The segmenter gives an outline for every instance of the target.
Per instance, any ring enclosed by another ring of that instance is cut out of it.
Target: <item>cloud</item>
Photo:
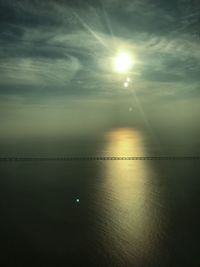
[[[103,1],[68,1],[51,1],[45,4],[38,1],[1,1],[1,26],[3,30],[1,34],[0,71],[0,94],[26,94],[50,95],[60,93],[67,95],[109,97],[121,88],[122,83],[113,72],[111,61],[117,51],[124,48],[129,50],[136,58],[136,63],[132,75],[135,88],[144,88],[137,92],[144,97],[149,94],[149,88],[156,88],[156,92],[164,97],[171,94],[171,86],[179,97],[185,97],[193,93],[194,87],[198,89],[199,79],[198,71],[200,66],[199,41],[193,33],[183,31],[181,22],[176,17],[186,18],[197,21],[198,13],[192,12],[188,13],[177,5],[171,2],[168,4],[157,1],[121,1],[117,0]],[[181,94],[187,90],[188,94]],[[154,95],[155,90],[151,89]],[[177,12],[181,10],[181,15]]]

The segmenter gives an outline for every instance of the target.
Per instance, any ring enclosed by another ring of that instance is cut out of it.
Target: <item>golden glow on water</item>
[[[114,130],[107,133],[106,132],[105,138],[106,146],[104,150],[104,153],[108,156],[145,156],[145,152],[142,144],[143,140],[143,139],[139,131],[136,130],[131,128],[118,128]]]
[[[104,210],[103,218],[107,220],[105,222],[106,231],[109,233],[110,241],[119,251],[131,259],[131,257],[135,257],[139,260],[151,254],[153,248],[157,238],[156,239],[158,227],[156,224],[155,209],[153,209],[152,201],[157,200],[152,197],[152,192],[156,192],[155,182],[152,180],[155,178],[151,169],[147,161],[112,160],[110,161],[105,161],[102,166],[102,175],[101,196],[104,200],[102,212]],[[107,155],[111,156],[145,156],[145,150],[142,136],[139,131],[129,128],[120,128],[112,130],[105,135],[106,141],[106,145],[105,150]],[[156,212],[156,216],[158,216],[157,211]]]

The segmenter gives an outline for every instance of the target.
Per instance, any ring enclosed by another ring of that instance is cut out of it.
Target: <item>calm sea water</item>
[[[127,267],[140,266],[144,267],[193,266],[199,266],[199,239],[198,235],[200,222],[199,210],[200,196],[200,170],[199,161],[184,160],[174,161],[134,161],[106,160],[104,161],[86,161],[4,162],[0,162],[0,203],[1,225],[0,231],[1,239],[1,266],[112,266]],[[59,148],[61,154],[67,151],[68,155],[83,155],[83,151],[86,155],[107,156],[135,156],[164,155],[168,146],[156,146],[154,142],[148,144],[148,139],[138,130],[130,128],[117,128],[106,132],[100,139],[55,146],[55,150],[51,148],[51,152],[57,155]],[[30,147],[24,146],[24,151],[30,151]],[[32,146],[39,151],[42,146]],[[177,149],[176,154],[181,151]]]

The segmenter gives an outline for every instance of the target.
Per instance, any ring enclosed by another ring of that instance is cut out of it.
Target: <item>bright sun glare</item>
[[[128,71],[132,65],[133,63],[133,61],[131,57],[128,53],[124,52],[123,52],[119,54],[118,54],[115,59],[115,70],[118,72],[123,73]]]

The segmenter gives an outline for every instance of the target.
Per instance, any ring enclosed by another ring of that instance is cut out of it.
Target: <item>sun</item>
[[[125,52],[122,52],[118,54],[115,59],[114,64],[115,69],[117,72],[124,73],[128,71],[131,67],[133,65],[133,61],[131,57],[131,55],[129,55],[129,54]]]

